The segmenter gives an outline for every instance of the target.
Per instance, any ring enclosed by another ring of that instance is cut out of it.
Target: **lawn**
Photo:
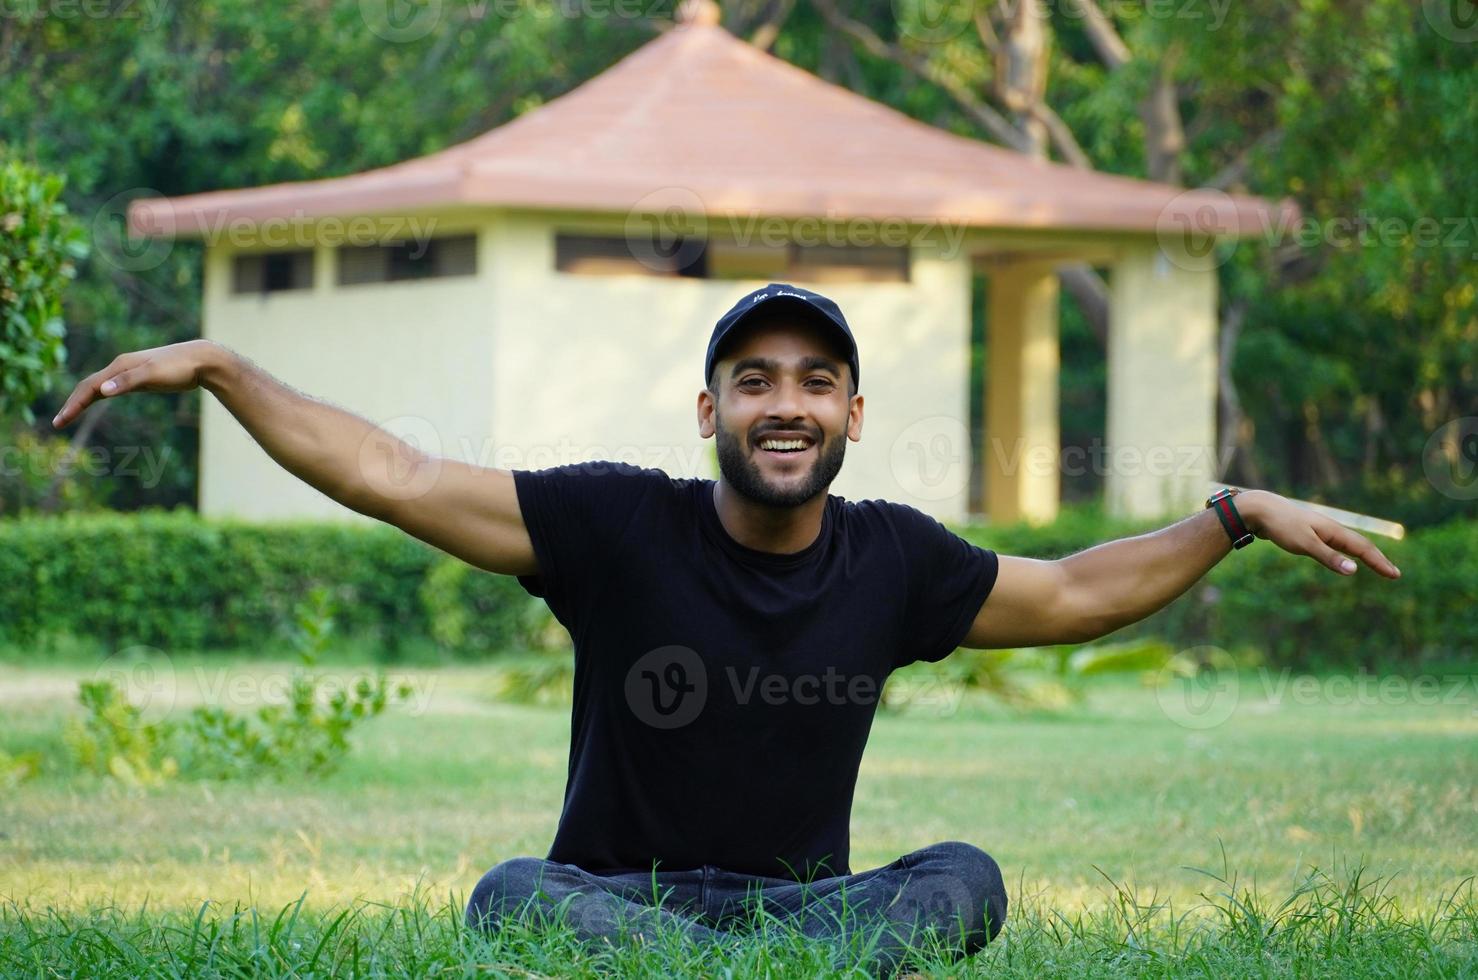
[[[1432,697],[1409,685],[1353,688],[1318,677],[1296,688],[1275,674],[1246,673],[1227,721],[1201,730],[1173,722],[1153,690],[1125,677],[1096,681],[1082,704],[1056,712],[1024,711],[968,698],[952,711],[926,705],[878,716],[853,810],[853,870],[873,867],[933,841],[959,839],[982,846],[1002,864],[1014,904],[1005,934],[970,966],[986,972],[1263,972],[1325,962],[1358,970],[1478,975],[1478,913],[1470,878],[1478,868],[1478,701],[1471,676],[1448,674]],[[166,973],[250,968],[298,974],[320,970],[477,972],[476,964],[506,963],[508,973],[565,973],[593,964],[556,937],[506,935],[490,946],[456,928],[462,900],[485,869],[503,858],[546,851],[560,810],[569,726],[565,709],[496,703],[487,671],[473,666],[396,672],[415,686],[414,701],[359,729],[348,763],[328,777],[245,783],[182,782],[147,790],[68,772],[62,732],[85,668],[0,664],[0,750],[43,752],[44,772],[0,796],[0,970],[134,973],[148,963]],[[203,699],[245,704],[288,669],[270,662],[176,659],[176,707]],[[800,946],[781,956],[761,948],[726,952],[741,975],[810,962]],[[714,950],[692,952],[679,972],[715,972]]]

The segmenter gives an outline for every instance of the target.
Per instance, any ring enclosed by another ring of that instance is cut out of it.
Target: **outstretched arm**
[[[962,645],[971,648],[1037,646],[1089,641],[1149,616],[1183,593],[1232,550],[1230,540],[1214,512],[1206,510],[1162,530],[1106,543],[1055,561],[1001,556],[997,581]],[[1332,520],[1267,491],[1247,491],[1236,496],[1236,507],[1250,531],[1291,553],[1308,556],[1340,574],[1355,573],[1354,557],[1384,577],[1398,579],[1400,572],[1369,540]]]
[[[521,517],[511,472],[475,466],[425,453],[357,415],[305,395],[284,384],[246,358],[209,340],[196,340],[125,354],[77,384],[53,422],[62,429],[94,401],[137,391],[179,392],[201,387],[211,391],[273,459],[290,473],[352,510],[389,523],[430,544],[486,570],[508,574],[532,574],[538,571],[529,536]]]

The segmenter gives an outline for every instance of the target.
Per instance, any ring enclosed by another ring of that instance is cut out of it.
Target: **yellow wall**
[[[675,476],[716,477],[711,442],[698,438],[696,413],[704,355],[713,324],[737,299],[765,282],[577,275],[553,271],[553,228],[575,232],[618,231],[621,226],[596,220],[549,219],[538,215],[510,215],[493,229],[493,289],[498,298],[500,382],[494,392],[495,434],[517,466],[539,466],[585,458],[614,458],[660,468]],[[846,460],[831,492],[853,499],[879,497],[907,503],[946,519],[964,519],[968,475],[968,394],[965,367],[968,350],[968,264],[962,255],[916,246],[910,283],[807,284],[840,304],[859,346],[864,416],[862,440],[848,445]],[[921,474],[915,442],[936,452]]]
[[[208,248],[204,335],[245,354],[294,387],[370,418],[451,456],[505,468],[540,468],[583,459],[620,459],[662,469],[674,476],[716,477],[711,442],[697,436],[696,404],[708,336],[715,321],[736,299],[764,282],[572,275],[553,270],[554,231],[622,230],[621,219],[505,212],[440,218],[438,235],[473,227],[481,233],[477,276],[338,287],[331,248],[319,248],[315,290],[255,296],[229,295],[231,246]],[[840,304],[859,342],[865,412],[862,441],[848,444],[846,463],[831,491],[852,499],[879,497],[911,504],[946,521],[965,519],[969,467],[968,402],[969,261],[961,251],[938,239],[915,243],[911,282],[813,285]],[[256,518],[354,516],[276,466],[213,397],[204,397],[200,509],[207,514]]]
[[[490,433],[494,335],[493,305],[485,256],[479,254],[479,275],[425,281],[336,286],[335,249],[318,247],[314,290],[233,296],[229,291],[233,247],[218,245],[207,249],[203,335],[247,356],[281,380],[306,393],[348,409],[426,445],[439,438],[449,456],[462,438],[478,446]],[[359,517],[278,467],[215,398],[203,395],[199,507],[203,513],[260,519],[294,517]],[[467,230],[465,217],[459,222],[439,221],[436,234]]]

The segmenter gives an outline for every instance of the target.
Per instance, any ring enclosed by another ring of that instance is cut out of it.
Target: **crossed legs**
[[[525,856],[505,861],[488,871],[475,887],[467,908],[467,924],[492,932],[503,918],[562,914],[581,940],[604,939],[616,944],[636,934],[649,941],[661,930],[677,932],[700,944],[745,931],[760,909],[795,927],[807,937],[835,942],[878,933],[871,957],[881,975],[897,968],[910,945],[917,946],[931,932],[958,958],[978,951],[999,933],[1007,912],[1007,894],[998,864],[980,848],[956,840],[924,847],[877,869],[805,883],[740,874],[712,867],[672,872],[596,875],[574,866]]]

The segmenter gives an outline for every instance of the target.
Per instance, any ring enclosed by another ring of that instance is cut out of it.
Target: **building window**
[[[464,235],[418,240],[386,242],[369,246],[345,246],[338,250],[338,283],[345,286],[379,282],[389,282],[469,275],[476,275],[476,235]]]
[[[730,280],[735,279],[750,279],[768,281],[784,281],[791,277],[791,246],[784,244],[770,245],[748,244],[720,241],[714,241],[709,243],[710,253],[710,269],[713,278]]]
[[[695,239],[675,241],[663,248],[659,243],[616,236],[591,236],[559,233],[555,242],[555,264],[557,271],[587,275],[635,275],[684,276],[725,280],[802,281],[825,283],[910,281],[909,251],[908,247],[875,246],[814,246],[791,243],[767,244]]]
[[[909,251],[907,247],[878,246],[733,243],[710,242],[710,268],[711,278],[830,283],[863,282],[907,282],[909,278]]]
[[[295,250],[236,255],[233,262],[232,291],[237,294],[263,294],[282,291],[312,289],[314,274],[314,252],[310,250]]]
[[[630,275],[706,277],[706,244],[700,239],[674,240],[668,243],[624,236],[603,236],[557,233],[555,241],[555,267],[557,271],[586,275]]]

